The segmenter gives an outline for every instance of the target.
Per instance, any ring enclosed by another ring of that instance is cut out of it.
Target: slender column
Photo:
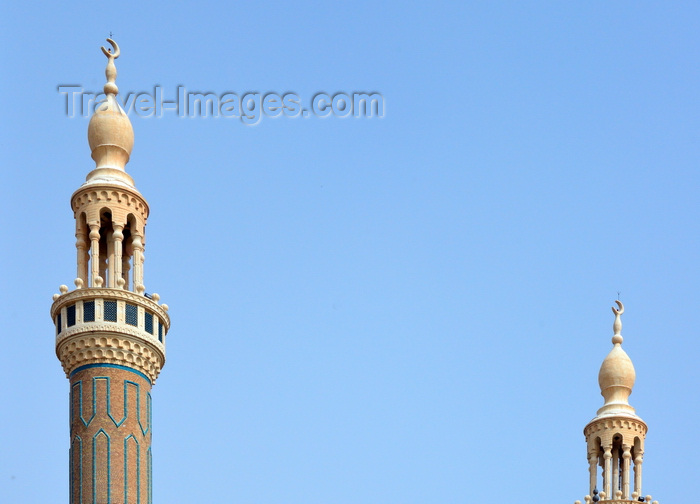
[[[101,251],[100,249],[99,259],[98,264],[99,262],[99,274],[102,279],[102,285],[106,287],[105,283],[107,280],[106,276],[107,270],[107,247],[104,247],[104,241],[102,244],[103,246]]]
[[[112,288],[116,288],[116,279],[114,269],[114,249],[113,232],[109,231],[106,235],[107,253],[107,260],[106,269],[109,277],[108,282],[108,287]]]
[[[91,241],[91,272],[90,287],[96,287],[96,278],[100,275],[99,252],[99,240],[100,236],[99,231],[99,224],[90,224],[90,230],[89,237]]]
[[[618,490],[620,490],[619,486],[620,472],[620,458],[619,447],[615,447],[612,451],[612,492],[611,496],[615,496]]]
[[[639,451],[638,453],[635,448],[634,469],[634,491],[638,493],[638,495],[642,495],[642,470],[643,452]]]
[[[110,264],[110,276],[114,278],[114,282],[111,286],[116,288],[120,287],[118,280],[122,278],[122,267],[123,269],[122,255],[123,225],[117,223],[113,223],[113,231],[112,235],[113,241],[113,260]]]
[[[129,290],[129,273],[131,268],[129,256],[125,255],[122,258],[122,277],[124,280],[124,289]]]
[[[125,281],[125,289],[129,291],[130,287],[130,272],[132,268],[133,248],[132,241],[133,243],[133,237],[130,236],[128,239],[123,242],[122,272],[123,277]],[[133,285],[132,283],[131,290],[133,290]]]
[[[133,253],[133,279],[134,291],[140,294],[143,293],[143,251],[144,249],[141,235],[135,234],[132,241]]]
[[[88,263],[89,259],[88,246],[88,239],[85,227],[80,226],[76,232],[77,265],[77,277],[83,280],[85,286],[87,286],[88,276]]]
[[[622,464],[623,462],[622,473],[622,485],[623,499],[628,499],[630,492],[630,462],[631,458],[630,447],[625,445],[623,448],[623,457]]]
[[[588,458],[589,462],[589,477],[590,475],[589,494],[591,495],[593,494],[593,490],[597,487],[597,472],[598,458],[598,454],[593,452],[589,452]]]
[[[603,490],[607,496],[612,496],[611,489],[612,463],[612,459],[611,446],[605,446],[604,449],[604,463],[603,486]]]

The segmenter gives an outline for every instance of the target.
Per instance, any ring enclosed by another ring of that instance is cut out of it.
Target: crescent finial
[[[618,308],[612,307],[612,311],[618,316],[624,313],[624,307],[623,303],[619,300],[615,300],[615,302],[618,306]]]
[[[114,62],[115,59],[119,57],[120,53],[120,49],[117,43],[111,38],[105,39],[110,43],[114,51],[108,50],[103,46],[101,48],[102,52],[107,56],[108,60],[105,72],[107,82],[104,86],[104,93],[107,95],[111,94],[115,96],[118,92],[118,88],[116,84],[117,71]]]
[[[621,344],[623,340],[621,335],[621,331],[622,325],[620,316],[624,313],[624,307],[623,303],[619,300],[615,300],[615,302],[618,306],[618,308],[612,307],[612,310],[615,315],[615,319],[613,325],[614,335],[612,339],[613,344]]]
[[[114,50],[114,52],[110,52],[112,51],[107,49],[103,46],[101,48],[102,52],[110,59],[115,59],[119,57],[120,53],[120,49],[118,45],[113,39],[107,37],[106,41],[110,43],[110,44]]]

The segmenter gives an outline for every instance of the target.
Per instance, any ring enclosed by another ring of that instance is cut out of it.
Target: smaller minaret
[[[616,300],[617,308],[612,308],[615,318],[613,325],[613,347],[602,363],[598,377],[601,394],[605,400],[604,404],[597,412],[596,417],[589,422],[584,429],[587,445],[589,468],[589,495],[584,496],[586,504],[601,502],[608,502],[616,504],[645,502],[651,504],[653,499],[648,494],[645,498],[642,493],[642,466],[647,425],[636,413],[628,400],[632,392],[636,377],[635,369],[630,358],[622,348],[621,319],[624,309],[622,302]],[[603,477],[599,479],[599,468]],[[581,504],[579,500],[574,504]]]

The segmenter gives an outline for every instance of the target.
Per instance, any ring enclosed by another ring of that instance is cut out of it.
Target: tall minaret
[[[600,389],[605,401],[595,417],[584,427],[589,465],[589,494],[585,498],[586,504],[608,502],[616,504],[645,502],[651,503],[651,496],[644,497],[642,493],[642,466],[647,425],[635,412],[628,400],[635,382],[636,374],[631,360],[621,346],[623,341],[621,334],[622,325],[620,316],[624,313],[624,305],[618,300],[612,310],[615,315],[613,326],[613,348],[603,361],[598,376]],[[602,470],[602,479],[598,475],[598,470]]]
[[[88,127],[88,140],[96,166],[87,176],[86,181],[72,196],[71,203],[76,223],[77,275],[73,292],[63,285],[55,296],[50,315],[56,324],[56,353],[70,382],[70,504],[146,504],[152,502],[151,423],[151,389],[165,361],[165,337],[170,325],[167,305],[158,303],[159,295],[146,295],[143,277],[145,226],[149,211],[148,205],[125,170],[134,142],[132,125],[117,101],[116,70],[114,61],[120,54],[118,44],[107,38],[114,51],[101,48],[108,59],[104,92],[107,100],[94,112]]]

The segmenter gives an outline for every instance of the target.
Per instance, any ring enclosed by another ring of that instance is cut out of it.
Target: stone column
[[[76,234],[77,265],[77,278],[82,279],[85,286],[88,286],[88,263],[89,259],[87,230],[81,226],[77,229]]]
[[[616,495],[617,491],[621,489],[619,488],[620,468],[620,458],[619,447],[615,447],[612,451],[612,492],[612,496]]]
[[[631,456],[630,447],[625,445],[623,448],[622,471],[622,491],[623,499],[628,499],[630,494],[630,464]]]
[[[132,242],[133,252],[133,279],[134,291],[142,295],[144,291],[143,284],[143,259],[144,261],[143,253],[144,247],[141,235],[135,234],[134,233]]]
[[[106,281],[107,281],[106,277],[107,271],[107,251],[105,246],[103,246],[100,251],[99,260],[98,262],[99,266],[99,275],[101,279],[101,286],[107,286]]]
[[[90,287],[97,287],[96,283],[96,279],[100,274],[100,265],[99,242],[100,236],[99,231],[100,227],[99,224],[90,224],[90,230],[89,237],[91,241],[91,256],[90,260],[91,266],[91,272]]]
[[[110,271],[113,271],[114,283],[111,287],[120,288],[120,284],[119,279],[122,279],[122,270],[123,266],[122,259],[122,241],[124,236],[123,233],[123,224],[113,223],[113,231],[112,235],[113,241],[113,264],[110,264]]]
[[[643,452],[635,449],[634,468],[634,490],[638,495],[642,495],[642,472]]]
[[[107,286],[111,288],[116,288],[116,280],[114,268],[114,249],[113,232],[109,230],[106,234],[107,253],[106,256],[107,260],[106,269],[108,276]]]
[[[125,255],[122,259],[122,277],[124,281],[124,289],[129,290],[129,274],[131,267],[129,260],[129,257]]]
[[[590,479],[589,488],[589,494],[593,495],[593,491],[597,486],[597,475],[598,457],[599,459],[598,453],[593,452],[589,452],[588,456],[589,466],[589,481]]]
[[[125,281],[125,289],[129,291],[130,287],[130,272],[132,268],[133,246],[132,247],[133,237],[129,236],[123,243],[122,270],[122,274]],[[133,291],[133,284],[130,289]]]
[[[604,449],[604,465],[603,486],[603,490],[608,497],[612,495],[611,491],[612,467],[612,459],[611,446],[605,446]]]

